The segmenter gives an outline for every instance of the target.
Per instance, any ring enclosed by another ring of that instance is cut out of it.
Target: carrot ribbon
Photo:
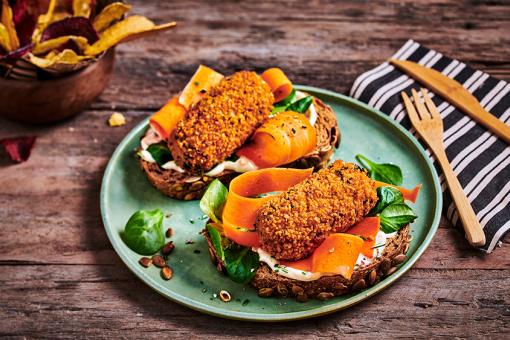
[[[280,101],[287,97],[292,91],[293,85],[281,69],[277,68],[270,68],[261,74],[262,79],[268,84],[272,91],[274,96],[274,101],[275,103]]]
[[[268,196],[256,198],[253,197],[261,194],[284,191],[296,184],[311,176],[312,169],[269,168],[245,173],[235,178],[230,184],[227,200],[223,210],[222,218],[223,224],[223,230],[226,237],[241,245],[251,247],[257,247],[260,243],[258,234],[255,230],[255,223],[258,211],[272,196]]]
[[[157,132],[163,139],[167,139],[170,133],[176,126],[179,121],[185,116],[186,110],[179,102],[177,95],[171,99],[157,112],[150,118],[150,124]]]
[[[416,203],[417,198],[419,194],[422,184],[420,184],[416,185],[413,189],[408,189],[401,187],[382,182],[378,181],[374,181],[376,182],[376,188],[383,186],[390,186],[397,189],[398,190],[402,193],[404,199]]]
[[[290,163],[304,156],[315,149],[317,142],[317,138],[315,129],[310,123],[307,117],[298,113],[287,111],[279,114],[271,118],[255,131],[249,143],[236,152],[240,156],[244,156],[251,160],[260,168],[265,168],[278,166]]]
[[[366,217],[358,223],[353,227],[349,229],[346,233],[363,237],[364,242],[361,251],[362,254],[367,257],[372,258],[374,253],[374,249],[373,248],[375,244],[377,234],[380,228],[380,217]]]

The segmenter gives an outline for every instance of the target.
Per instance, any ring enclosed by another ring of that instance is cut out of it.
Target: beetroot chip
[[[0,140],[0,145],[2,145],[6,153],[11,160],[18,163],[25,162],[29,157],[36,140],[36,136],[21,136],[23,137],[6,138]]]
[[[31,51],[33,47],[32,43],[29,44],[24,46],[14,51],[8,53],[4,55],[0,55],[0,61],[4,60],[17,59],[18,59],[22,57]]]
[[[12,9],[13,13],[13,20],[15,25],[22,21],[24,17],[28,14],[29,5],[29,1],[27,0],[9,0],[9,4]]]
[[[71,35],[78,36],[82,36],[87,39],[89,44],[92,44],[98,40],[99,38],[97,33],[93,27],[91,22],[88,18],[80,17],[71,17],[52,23],[46,28],[42,34],[41,38],[41,42],[63,36],[67,36]]]
[[[10,3],[13,13],[13,20],[16,30],[19,41],[21,46],[25,46],[31,42],[31,38],[36,25],[36,18],[35,14],[29,12],[31,11],[30,7],[29,0],[19,0],[13,1],[11,0]]]

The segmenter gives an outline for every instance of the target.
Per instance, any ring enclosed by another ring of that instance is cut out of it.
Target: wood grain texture
[[[0,137],[31,134],[40,136],[28,163],[13,165],[0,161],[0,313],[0,335],[12,338],[159,338],[278,337],[294,338],[351,337],[355,338],[406,337],[499,337],[510,332],[510,248],[508,236],[501,247],[488,257],[470,248],[462,234],[444,219],[432,243],[418,263],[392,287],[351,309],[316,319],[265,326],[243,322],[228,322],[198,313],[162,298],[131,274],[114,252],[103,229],[99,209],[99,193],[102,174],[115,147],[129,130],[181,88],[200,62],[226,73],[245,68],[258,71],[278,64],[295,82],[347,93],[356,76],[380,63],[410,38],[507,81],[510,77],[510,4],[506,1],[445,0],[421,1],[298,1],[294,2],[266,1],[247,2],[233,1],[132,1],[136,12],[161,21],[177,20],[179,28],[142,41],[131,42],[118,48],[116,69],[110,85],[90,109],[74,119],[52,126],[36,128],[0,120]],[[118,128],[107,128],[106,121],[114,110],[125,114],[129,124]]]

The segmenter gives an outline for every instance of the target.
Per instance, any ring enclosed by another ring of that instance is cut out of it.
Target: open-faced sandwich
[[[365,164],[370,164],[370,172],[356,165],[338,160],[328,167],[315,173],[310,169],[268,168],[243,174],[232,180],[228,189],[218,181],[212,181],[200,203],[202,210],[210,218],[203,233],[207,240],[212,259],[218,269],[236,282],[249,283],[258,290],[260,296],[289,296],[305,302],[309,298],[327,299],[371,286],[396,270],[395,266],[405,261],[410,239],[410,224],[417,216],[405,201],[415,202],[420,186],[410,190],[378,181],[384,177],[391,182],[401,182],[401,173],[399,168],[391,164],[375,164],[362,156]]]
[[[141,146],[137,153],[140,158],[140,164],[148,179],[159,191],[171,197],[187,200],[200,198],[210,182],[217,178],[227,185],[231,179],[242,173],[264,168],[283,166],[293,168],[322,168],[329,160],[340,140],[339,129],[334,112],[320,100],[303,92],[295,90],[283,72],[276,68],[268,69],[260,75],[249,71],[241,71],[226,77],[205,66],[200,66],[182,92],[174,97],[160,110],[151,117],[150,126],[141,140]]]

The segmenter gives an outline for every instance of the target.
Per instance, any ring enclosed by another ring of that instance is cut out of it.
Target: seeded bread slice
[[[155,163],[150,163],[140,159],[140,164],[141,168],[146,175],[150,183],[157,189],[164,194],[171,197],[183,200],[192,200],[201,198],[208,184],[216,178],[226,185],[240,173],[229,170],[225,170],[216,177],[200,176],[188,173],[183,173],[173,170],[164,170]],[[334,152],[334,148],[339,146],[340,140],[340,132],[335,114],[330,107],[317,98],[314,98],[314,105],[317,112],[317,120],[314,126],[317,136],[317,146],[311,153],[296,161],[284,166],[285,167],[300,168],[306,168],[313,167],[317,170],[325,166],[328,162]]]
[[[361,290],[376,284],[383,278],[392,274],[397,270],[396,266],[400,264],[406,260],[406,253],[410,244],[409,226],[405,226],[393,237],[388,239],[384,250],[381,256],[374,259],[370,264],[359,267],[355,270],[350,280],[345,279],[344,277],[339,275],[333,276],[325,276],[313,281],[301,281],[287,278],[272,271],[265,263],[261,263],[250,283],[258,292],[259,296],[264,297],[276,296],[293,297],[299,301],[304,302],[312,298],[316,298],[320,300],[325,300],[345,294]],[[203,233],[207,241],[212,262],[221,273],[225,273],[225,266],[218,256],[206,229]]]

